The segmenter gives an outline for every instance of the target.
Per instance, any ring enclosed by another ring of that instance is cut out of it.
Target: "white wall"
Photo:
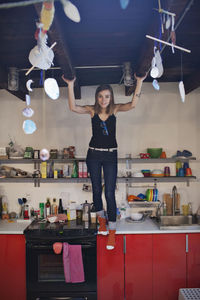
[[[126,153],[131,153],[132,157],[136,157],[141,152],[145,152],[147,147],[162,147],[166,153],[168,158],[175,154],[177,150],[189,149],[198,160],[200,152],[199,132],[200,124],[198,114],[200,107],[200,88],[186,96],[186,100],[184,104],[181,102],[178,90],[178,83],[166,83],[160,84],[160,91],[155,91],[150,83],[143,83],[142,95],[137,106],[134,110],[124,113],[119,113],[117,117],[117,137],[119,149],[119,157],[124,157]],[[0,93],[0,147],[8,146],[9,140],[9,135],[17,141],[22,147],[31,146],[36,149],[49,148],[47,149],[55,148],[60,149],[73,145],[76,147],[76,152],[77,156],[85,156],[86,154],[91,134],[91,121],[89,115],[81,115],[70,112],[66,103],[67,88],[60,88],[60,98],[55,101],[51,100],[45,94],[43,89],[35,89],[31,94],[31,106],[35,113],[32,119],[36,122],[37,130],[34,134],[30,135],[23,134],[22,124],[25,118],[22,114],[22,110],[26,104],[2,89]],[[52,198],[54,197],[59,198],[61,192],[68,192],[71,200],[81,203],[86,199],[92,202],[92,193],[87,193],[82,191],[82,184],[62,184],[58,183],[50,184],[41,184],[40,188],[34,188],[32,184],[0,183],[0,195],[6,195],[8,199],[10,211],[19,211],[19,207],[17,198],[26,196],[28,192],[31,197],[31,205],[35,208],[48,197]],[[199,181],[191,183],[188,188],[185,183],[175,183],[181,196],[181,202],[184,203],[189,201],[193,201],[193,210],[195,212],[200,203],[199,194]],[[94,103],[94,95],[96,87],[81,87],[82,100],[76,100],[81,105]],[[124,86],[113,85],[116,103],[129,101],[132,97],[124,97]],[[166,192],[170,194],[174,183],[158,183],[159,197],[162,201],[162,194]],[[125,198],[125,184],[119,184],[116,194],[118,206]],[[131,167],[135,170],[146,168],[154,169],[161,168],[163,169],[165,165],[143,165],[139,164]],[[199,169],[199,162],[191,163],[193,174],[199,178],[200,174]],[[137,194],[140,192],[145,192],[146,188],[142,187],[140,188],[131,189],[131,193]],[[171,173],[175,175],[175,165],[170,163]],[[29,170],[31,166],[23,164],[22,169]],[[120,164],[119,169],[126,167]]]

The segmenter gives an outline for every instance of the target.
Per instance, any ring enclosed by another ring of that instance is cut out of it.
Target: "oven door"
[[[55,242],[42,240],[38,241],[28,241],[26,244],[27,288],[27,300],[40,299],[50,299],[54,300],[65,299],[89,299],[93,300],[96,299],[97,284],[96,255],[96,237],[88,239],[82,237],[81,239],[63,240],[59,240],[59,242],[67,242],[70,244],[78,244],[82,246],[82,253],[84,269],[85,279],[84,283],[66,283],[64,275],[63,262],[62,254],[55,254],[53,250],[53,243]]]

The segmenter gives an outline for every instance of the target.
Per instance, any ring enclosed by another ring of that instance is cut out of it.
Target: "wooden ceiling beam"
[[[195,72],[190,76],[184,80],[183,79],[185,89],[185,93],[188,94],[199,87],[200,87],[200,71],[197,71]]]

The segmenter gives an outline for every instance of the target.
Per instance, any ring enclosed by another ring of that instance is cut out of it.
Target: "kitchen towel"
[[[84,282],[85,281],[83,263],[82,256],[82,252],[81,245],[71,245],[65,242],[64,244],[63,242],[63,261],[65,280],[68,284],[69,282],[74,283]]]

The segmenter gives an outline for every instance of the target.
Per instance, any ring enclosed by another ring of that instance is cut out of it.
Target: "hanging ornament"
[[[28,91],[32,92],[33,90],[32,91],[31,84],[34,82],[32,81],[34,80],[30,79],[26,82],[26,87]]]
[[[34,110],[32,108],[28,107],[30,104],[31,99],[29,95],[27,93],[26,95],[26,103],[27,107],[26,107],[22,110],[22,114],[26,117],[30,117],[29,118],[33,116],[34,112]]]
[[[40,22],[43,24],[43,28],[42,30],[45,34],[48,31],[53,21],[55,12],[54,1],[47,1],[43,2],[40,18]]]
[[[23,123],[23,129],[26,134],[31,134],[35,132],[37,128],[35,123],[31,120],[25,120]]]
[[[160,90],[160,87],[158,82],[155,78],[152,83],[153,86],[155,90]]]
[[[57,82],[54,78],[47,78],[44,82],[44,89],[47,95],[53,100],[54,100],[58,99],[59,95],[59,88]]]
[[[120,0],[120,4],[121,8],[125,10],[127,7],[129,3],[129,0]]]
[[[67,17],[73,21],[78,23],[79,21],[80,23],[80,15],[78,10],[76,6],[72,4],[69,0],[61,0],[62,5],[63,3],[63,8],[65,13]]]
[[[183,81],[183,77],[182,62],[182,51],[181,54],[181,81],[179,83],[179,91],[181,99],[181,100],[184,104],[185,100],[185,90]]]

